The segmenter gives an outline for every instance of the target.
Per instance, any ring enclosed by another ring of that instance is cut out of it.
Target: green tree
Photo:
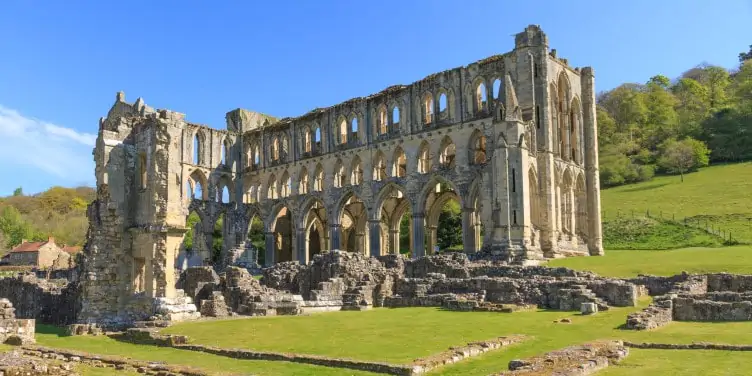
[[[42,237],[34,232],[29,224],[22,217],[20,212],[15,208],[11,206],[5,206],[0,214],[0,230],[5,234],[6,242],[6,246],[9,248],[13,247],[21,243],[23,239],[27,239],[36,240]]]
[[[752,59],[751,59],[744,62],[737,73],[734,76],[731,89],[736,107],[745,109],[752,107]]]
[[[188,230],[184,238],[183,243],[185,250],[189,253],[193,251],[193,242],[194,238],[195,226],[200,220],[200,218],[196,212],[191,212],[188,217],[186,221],[186,227]]]
[[[13,196],[23,196],[23,192],[22,187],[17,187],[13,192]]]
[[[652,78],[646,86],[645,101],[647,112],[645,128],[645,136],[642,143],[642,146],[654,151],[663,140],[672,137],[676,137],[678,133],[677,129],[678,119],[675,108],[677,101],[673,94],[667,90],[668,80],[665,76],[659,75]]]
[[[752,45],[750,45],[750,50],[747,52],[743,52],[739,54],[739,59],[740,63],[744,64],[743,63],[749,60],[752,60]]]
[[[728,108],[717,113],[703,122],[703,131],[702,138],[707,144],[711,151],[710,157],[712,162],[736,162],[748,160],[752,160],[752,109],[732,108]]]
[[[461,247],[463,243],[462,238],[462,220],[460,206],[456,201],[451,200],[445,203],[440,214],[437,229],[437,242],[440,250],[444,250],[452,248]]]
[[[679,125],[679,134],[684,135],[697,136],[701,131],[702,122],[708,117],[709,112],[708,99],[709,95],[708,88],[691,78],[682,78],[671,88],[677,100],[677,105],[676,109]]]
[[[666,171],[670,173],[679,173],[683,182],[684,173],[696,170],[697,168],[707,166],[709,161],[709,150],[703,142],[690,138],[686,138],[680,141],[673,139],[666,140],[661,147],[661,156],[659,160],[659,166]]]

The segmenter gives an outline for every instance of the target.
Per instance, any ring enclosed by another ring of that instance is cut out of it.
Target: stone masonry
[[[531,25],[515,36],[515,50],[429,76],[410,85],[396,85],[370,96],[353,99],[294,118],[279,119],[239,108],[226,114],[226,131],[188,122],[182,113],[148,107],[141,98],[129,104],[121,91],[101,123],[94,151],[97,197],[88,210],[90,227],[82,265],[80,322],[119,326],[162,314],[184,319],[195,317],[201,302],[176,290],[177,270],[186,264],[211,265],[219,269],[237,263],[255,266],[256,251],[247,237],[252,217],[262,219],[265,235],[264,259],[267,266],[287,261],[305,264],[325,250],[340,250],[377,257],[399,253],[399,223],[406,214],[410,221],[411,257],[418,258],[435,252],[439,213],[446,201],[454,200],[461,205],[464,252],[513,264],[567,255],[602,255],[594,76],[592,68],[573,68],[548,47],[548,39],[539,26]],[[309,291],[335,290],[349,308],[370,306],[389,276],[376,273],[383,281],[353,279],[355,286],[312,275],[304,288],[307,300],[332,299]],[[186,254],[182,244],[189,212],[198,213],[191,256]],[[212,233],[219,216],[223,216],[221,252],[213,252]]]

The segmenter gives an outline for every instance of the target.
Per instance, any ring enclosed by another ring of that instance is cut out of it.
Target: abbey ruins
[[[211,261],[212,232],[217,218],[224,215],[222,253],[213,263],[220,268],[254,256],[246,238],[254,215],[264,221],[266,266],[293,260],[303,264],[324,250],[342,250],[373,256],[398,253],[401,218],[409,215],[412,259],[435,253],[439,211],[448,200],[456,200],[461,206],[464,252],[469,255],[483,255],[514,264],[566,255],[602,255],[594,76],[591,68],[572,68],[549,47],[547,37],[538,26],[530,26],[515,36],[515,50],[432,75],[410,85],[395,85],[371,96],[356,98],[294,118],[279,119],[239,108],[226,114],[226,131],[188,122],[183,113],[152,109],[140,98],[128,104],[122,91],[100,125],[95,150],[97,199],[90,207],[90,232],[86,252],[82,317],[96,317],[121,305],[123,296],[137,294],[148,306],[153,298],[175,299],[177,271],[191,256],[179,255],[190,210],[199,214],[193,248],[199,251],[188,267]]]

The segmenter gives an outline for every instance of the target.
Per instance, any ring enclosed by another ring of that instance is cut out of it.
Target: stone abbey
[[[328,250],[341,250],[376,256],[400,252],[400,224],[405,216],[409,219],[410,256],[416,258],[436,252],[438,217],[446,201],[455,200],[461,208],[464,252],[519,264],[564,255],[603,255],[601,228],[594,76],[592,68],[572,68],[549,47],[547,37],[538,26],[530,26],[515,36],[515,50],[432,75],[412,84],[392,86],[376,94],[317,109],[298,117],[280,119],[239,108],[226,114],[226,131],[188,122],[182,113],[152,109],[140,98],[129,104],[121,92],[106,117],[101,119],[94,155],[96,165],[97,199],[89,208],[90,227],[84,269],[82,320],[135,306],[122,300],[126,296],[143,296],[145,306],[155,299],[174,299],[177,270],[183,264],[194,266],[210,260],[215,223],[222,214],[222,252],[214,261],[215,265],[229,265],[243,259],[255,260],[247,237],[252,218],[260,218],[265,232],[264,265],[285,261],[309,262],[313,255]],[[188,213],[196,211],[200,220],[195,229],[192,255],[181,251]]]

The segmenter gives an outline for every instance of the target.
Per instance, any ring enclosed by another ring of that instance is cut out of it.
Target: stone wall
[[[560,375],[572,376],[589,375],[602,370],[613,363],[617,363],[629,355],[629,349],[620,341],[602,341],[581,345],[573,346],[547,353],[541,356],[520,360],[513,360],[509,362],[509,371],[494,374],[499,376],[506,375]]]
[[[728,291],[739,292],[752,291],[752,275],[740,275],[724,273],[719,273],[715,274],[707,274],[707,291],[711,292]]]
[[[33,343],[35,342],[35,319],[16,319],[12,303],[7,299],[0,299],[0,343],[4,343],[14,345],[19,345]]]
[[[752,320],[752,292],[743,293],[725,292],[723,293],[711,293],[703,295],[688,295],[678,296],[673,299],[673,316],[674,320],[683,321],[748,321]]]
[[[32,274],[26,274],[21,276],[0,278],[0,298],[8,299],[15,308],[15,315],[20,318],[37,320],[41,323],[57,325],[64,325],[72,323],[80,310],[79,287],[78,283],[67,283],[67,281],[50,281],[38,278]]]

